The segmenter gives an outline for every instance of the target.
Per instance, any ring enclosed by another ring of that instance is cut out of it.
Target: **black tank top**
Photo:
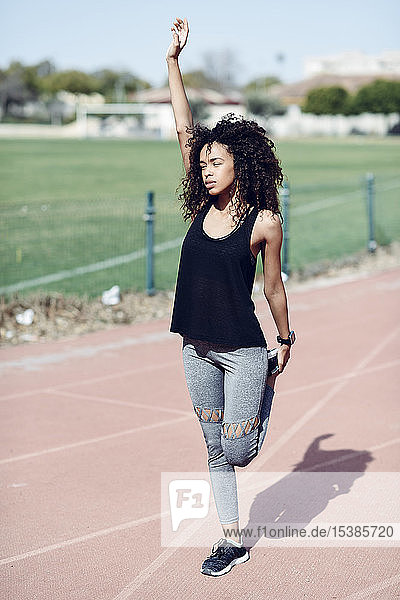
[[[170,330],[187,337],[225,345],[243,347],[268,346],[255,312],[255,306],[251,297],[257,261],[250,249],[251,234],[257,215],[256,207],[250,207],[244,217],[230,233],[220,238],[212,238],[203,230],[203,223],[212,203],[211,199],[197,214],[190,226],[182,243]]]

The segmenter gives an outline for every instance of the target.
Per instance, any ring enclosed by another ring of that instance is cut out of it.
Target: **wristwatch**
[[[278,334],[277,339],[278,343],[288,345],[289,347],[293,345],[296,339],[296,336],[294,330],[291,330],[287,339],[281,338]]]

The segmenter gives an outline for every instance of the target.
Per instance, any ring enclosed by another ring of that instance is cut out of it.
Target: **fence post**
[[[367,203],[368,225],[369,238],[368,239],[368,251],[372,253],[376,251],[377,245],[375,238],[374,225],[374,212],[375,190],[375,181],[373,173],[366,173],[367,195]]]
[[[283,225],[283,229],[282,270],[285,275],[289,277],[290,273],[289,258],[289,240],[290,236],[289,229],[289,216],[290,194],[290,189],[287,180],[284,180],[283,184],[283,188],[281,192],[283,207],[283,217],[284,221]]]
[[[153,226],[155,210],[153,202],[154,196],[154,192],[150,191],[147,194],[147,205],[143,217],[146,222],[146,245],[147,249],[146,256],[146,289],[147,295],[151,296],[155,294],[154,281],[154,271],[153,250],[154,240],[153,242],[154,231]]]

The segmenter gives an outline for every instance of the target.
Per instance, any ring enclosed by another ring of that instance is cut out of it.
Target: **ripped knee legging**
[[[258,455],[266,435],[274,391],[266,382],[268,371],[267,348],[263,346],[245,347],[234,347],[202,341],[183,336],[182,347],[183,364],[187,386],[195,412],[201,425],[208,453],[208,465],[215,503],[221,525],[239,521],[237,487],[235,466],[245,467]]]

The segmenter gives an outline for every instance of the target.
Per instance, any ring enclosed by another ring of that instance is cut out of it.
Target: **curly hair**
[[[224,145],[228,152],[232,155],[234,163],[234,183],[231,195],[234,212],[233,219],[235,223],[235,215],[240,220],[244,215],[247,209],[247,205],[255,205],[258,210],[268,209],[279,216],[283,220],[279,204],[279,194],[278,190],[284,180],[279,160],[274,154],[275,144],[267,137],[265,129],[255,122],[230,113],[225,116],[211,129],[199,123],[186,130],[191,135],[186,145],[189,149],[189,169],[178,188],[177,193],[181,187],[182,191],[177,198],[182,202],[180,207],[185,221],[191,216],[195,216],[212,197],[205,186],[203,180],[199,162],[201,149],[206,145],[210,151],[213,141]],[[232,198],[235,187],[237,194]]]

